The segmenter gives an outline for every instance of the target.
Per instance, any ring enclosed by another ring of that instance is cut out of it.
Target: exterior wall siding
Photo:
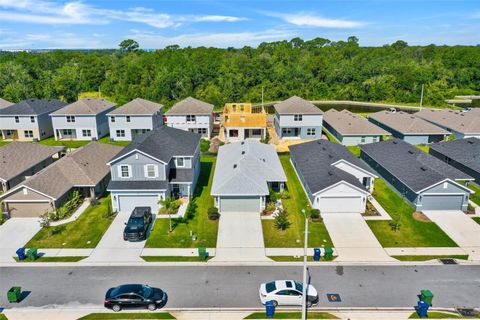
[[[159,180],[161,181],[166,180],[166,174],[168,174],[168,171],[166,171],[166,167],[164,164],[144,155],[136,152],[111,164],[111,168],[112,180],[117,181],[126,181],[130,180],[135,181],[140,181]],[[151,164],[157,165],[158,169],[158,178],[149,178],[145,177],[144,165]],[[119,167],[122,165],[131,165],[131,178],[121,178],[119,175]],[[138,159],[136,158],[138,155]]]
[[[321,138],[322,125],[323,121],[323,115],[310,115],[302,114],[302,121],[294,121],[294,115],[280,115],[277,113],[275,113],[274,121],[277,134],[280,138],[289,138],[283,136],[282,131],[283,128],[300,128],[298,137],[302,139],[317,139]],[[307,129],[315,129],[315,135],[311,136],[307,135]]]
[[[476,183],[480,183],[480,172],[478,172],[460,163],[459,163],[452,159],[430,148],[429,153],[430,154],[443,161],[447,163],[465,173],[474,178]]]
[[[20,141],[31,141],[35,139],[40,140],[47,138],[53,135],[53,129],[51,120],[49,114],[43,114],[38,116],[34,115],[34,122],[31,122],[31,116],[19,116],[19,121],[17,124],[15,121],[15,116],[0,116],[0,130],[16,130],[16,139]],[[26,137],[24,131],[27,130],[32,131],[34,137]]]
[[[349,146],[354,146],[358,145],[378,142],[382,140],[382,136],[378,135],[368,135],[348,136],[344,136],[342,135],[326,122],[324,122],[323,125],[326,130],[327,131],[337,139],[342,145]],[[364,141],[362,143],[362,136]]]
[[[131,141],[135,138],[132,134],[132,130],[152,130],[159,127],[163,125],[163,117],[161,112],[160,112],[152,116],[150,115],[130,115],[130,122],[126,122],[126,116],[120,116],[120,115],[108,117],[108,123],[110,134],[111,139],[118,141]],[[125,130],[125,137],[117,136],[117,130]],[[116,121],[112,122],[112,117],[114,117]]]
[[[171,127],[187,131],[190,129],[207,128],[207,132],[203,137],[210,138],[213,128],[213,114],[209,115],[195,115],[195,120],[197,121],[191,122],[187,122],[186,115],[167,115],[167,120],[166,124]]]

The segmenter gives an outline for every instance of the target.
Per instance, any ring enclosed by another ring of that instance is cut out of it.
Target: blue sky
[[[334,40],[344,40],[351,35],[357,36],[362,46],[380,46],[401,39],[413,44],[480,45],[480,0],[472,1],[412,1],[368,0],[364,1],[292,0],[190,0],[186,1],[160,0],[140,1],[118,0],[102,1],[96,0],[64,1],[42,0],[0,0],[0,49],[30,48],[116,48],[122,39],[131,38],[137,40],[142,48],[162,48],[168,45],[192,46],[241,47],[245,45],[256,45],[264,41],[274,41],[300,37],[304,39],[322,37]]]

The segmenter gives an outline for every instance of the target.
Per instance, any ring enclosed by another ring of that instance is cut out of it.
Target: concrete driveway
[[[125,225],[129,218],[131,213],[127,212],[119,212],[109,228],[104,235],[97,246],[89,257],[82,261],[87,262],[144,262],[140,255],[145,244],[145,241],[134,242],[124,241],[123,236]],[[155,222],[155,215],[153,220]],[[151,230],[152,225],[150,227]]]
[[[10,262],[14,261],[13,257],[17,249],[23,246],[41,229],[38,218],[11,218],[2,225],[0,227],[0,262]]]
[[[439,210],[434,210],[430,211],[422,211],[427,217],[438,225],[443,231],[465,251],[469,254],[469,260],[480,260],[480,225],[477,223],[463,212],[458,210],[447,210],[443,211]]]
[[[265,255],[265,251],[262,227],[259,213],[231,212],[225,212],[221,214],[219,225],[215,261],[230,262],[243,262],[266,261],[271,261]]]
[[[323,219],[338,255],[337,261],[369,261],[373,262],[396,261],[387,254],[380,244],[360,213],[322,213]]]

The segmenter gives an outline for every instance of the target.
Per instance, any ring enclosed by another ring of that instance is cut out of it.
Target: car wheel
[[[312,305],[312,302],[308,300],[307,301],[307,306],[309,309]]]
[[[149,304],[147,307],[149,311],[155,311],[157,308],[155,304]]]
[[[113,305],[112,309],[114,312],[118,312],[121,311],[121,307],[118,305]]]
[[[276,307],[278,306],[278,302],[276,300],[272,300],[273,306]]]

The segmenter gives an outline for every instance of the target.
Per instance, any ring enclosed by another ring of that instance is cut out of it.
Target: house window
[[[15,117],[15,122],[18,123],[19,123],[19,116],[15,116],[14,119]]]
[[[366,142],[366,138],[367,137],[363,136],[361,138],[361,143],[365,143]]]
[[[416,203],[420,204],[422,201],[422,195],[420,195],[418,199],[418,202]]]
[[[36,117],[32,116],[30,118],[31,123],[35,123],[35,118]]]
[[[130,176],[130,169],[128,165],[121,165],[120,168],[120,176],[123,178],[129,178]]]
[[[145,174],[147,178],[153,178],[157,177],[157,166],[155,165],[150,164],[145,166]]]
[[[314,128],[307,128],[307,136],[315,136],[316,134],[316,129]]]
[[[85,129],[87,130],[82,130],[82,133],[83,137],[91,137],[91,130]]]
[[[126,116],[126,122],[130,122],[131,121],[131,117],[130,116]]]
[[[184,165],[185,167],[184,158],[176,158],[176,167],[184,167]]]
[[[66,116],[66,120],[68,123],[72,123],[75,122],[75,116]]]
[[[111,116],[110,119],[113,124],[115,121],[115,117],[113,116]]]
[[[116,136],[119,137],[125,137],[125,130],[116,130]]]
[[[73,134],[73,130],[71,129],[64,129],[63,131],[63,135],[66,136],[72,136]]]
[[[186,117],[186,121],[189,122],[195,122],[196,120],[196,116],[194,115],[187,115]]]
[[[257,136],[263,135],[262,134],[262,130],[260,129],[252,129],[252,135]]]
[[[25,130],[24,133],[25,138],[33,138],[33,131],[31,130]]]
[[[303,120],[303,116],[301,115],[294,115],[294,121],[302,121]]]

